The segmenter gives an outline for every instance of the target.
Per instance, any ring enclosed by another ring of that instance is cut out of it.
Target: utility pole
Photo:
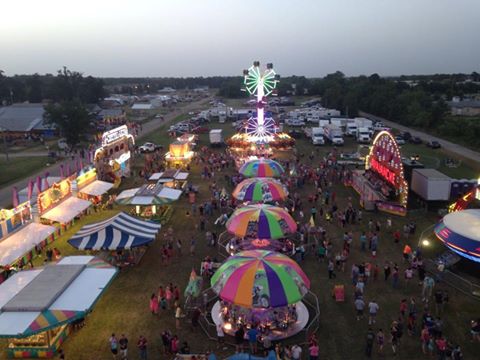
[[[6,158],[6,161],[9,161],[8,146],[7,147],[6,135],[7,137],[6,132],[7,134],[6,129],[1,129],[3,133],[3,138],[4,150]]]

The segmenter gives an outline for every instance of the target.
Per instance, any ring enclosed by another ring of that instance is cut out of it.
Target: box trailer
[[[210,129],[209,136],[210,144],[213,145],[219,145],[223,144],[223,136],[222,129],[212,129],[211,131]]]
[[[411,190],[423,199],[427,201],[448,201],[450,198],[451,178],[444,174],[434,169],[413,169],[412,173]]]

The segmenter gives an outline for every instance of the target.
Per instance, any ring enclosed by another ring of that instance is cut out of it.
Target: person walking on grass
[[[120,356],[121,360],[127,360],[128,352],[128,341],[127,337],[123,334],[122,334],[119,340]]]
[[[356,317],[357,321],[363,318],[363,314],[365,306],[365,303],[362,297],[360,295],[354,302],[355,307],[356,311]]]
[[[182,310],[179,304],[177,304],[175,311],[175,316],[176,328],[177,330],[181,328],[181,319],[183,316]]]
[[[366,340],[366,345],[365,354],[367,357],[371,357],[372,353],[373,346],[375,339],[375,334],[372,329],[373,328],[369,328],[367,333]]]
[[[139,339],[137,342],[137,347],[139,350],[139,355],[141,360],[147,360],[147,339],[142,335],[140,335]]]
[[[151,313],[154,315],[156,315],[158,314],[159,302],[157,296],[153,293],[151,296],[149,305]]]
[[[111,353],[112,353],[113,357],[114,360],[117,359],[118,349],[118,341],[114,333],[113,332],[109,340]]]
[[[385,339],[385,336],[382,329],[380,328],[377,333],[376,336],[376,340],[378,348],[378,354],[381,356],[383,356],[383,351]]]
[[[379,306],[374,299],[373,300],[369,302],[368,306],[369,310],[369,325],[371,325],[375,323],[376,321],[376,316],[378,312],[379,308]]]

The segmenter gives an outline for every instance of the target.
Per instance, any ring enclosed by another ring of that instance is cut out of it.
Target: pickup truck
[[[148,153],[153,152],[160,149],[163,149],[163,146],[154,144],[150,142],[147,142],[138,148],[141,153]]]

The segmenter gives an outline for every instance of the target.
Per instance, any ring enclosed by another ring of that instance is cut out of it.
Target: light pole
[[[423,246],[421,245],[427,246],[428,244],[428,240],[423,238],[423,237],[425,233],[426,232],[432,229],[436,224],[435,222],[424,229],[421,233],[418,241],[418,245],[416,245],[420,248]]]
[[[8,146],[7,147],[6,135],[7,137],[6,133],[7,133],[6,129],[2,128],[0,128],[3,134],[3,138],[4,150],[6,158],[6,161],[9,161]]]

